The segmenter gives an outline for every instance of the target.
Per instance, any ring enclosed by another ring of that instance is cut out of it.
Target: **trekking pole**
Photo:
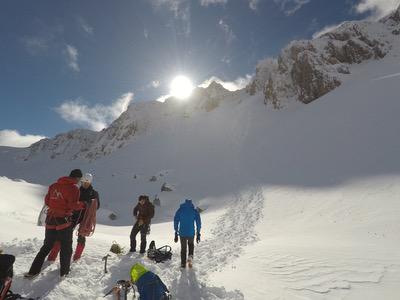
[[[103,297],[107,297],[109,295],[114,291],[114,287],[110,289]]]
[[[110,258],[110,255],[108,254],[101,259],[104,261],[105,261],[104,268],[104,273],[108,273],[107,268],[107,260],[109,256]]]

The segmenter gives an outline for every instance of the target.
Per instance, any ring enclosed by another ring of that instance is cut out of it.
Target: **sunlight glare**
[[[175,97],[179,99],[184,99],[188,98],[191,94],[194,88],[192,83],[190,79],[185,76],[180,75],[180,76],[175,77],[172,82],[170,88],[170,94]]]

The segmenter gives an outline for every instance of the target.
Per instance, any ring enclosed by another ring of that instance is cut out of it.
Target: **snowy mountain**
[[[247,91],[251,94],[263,92],[265,104],[270,104],[275,108],[281,108],[287,105],[291,98],[306,103],[310,103],[341,85],[351,72],[351,65],[358,64],[371,59],[381,59],[386,56],[393,46],[393,41],[397,40],[400,30],[400,6],[395,12],[377,22],[369,21],[345,22],[336,29],[310,41],[293,41],[286,47],[276,59],[266,59],[257,65],[255,78],[247,87]]]
[[[334,30],[310,41],[293,41],[285,48],[277,58],[271,58],[261,61],[256,68],[256,74],[251,82],[244,90],[251,95],[262,94],[264,103],[278,109],[286,107],[295,101],[310,103],[338,87],[351,76],[352,66],[366,61],[382,59],[391,51],[400,34],[399,9],[390,15],[376,22],[370,21],[360,21],[346,22]],[[115,121],[107,128],[98,133],[85,130],[79,130],[59,135],[54,138],[40,141],[30,147],[29,152],[22,158],[28,160],[40,153],[46,152],[52,159],[61,156],[68,159],[84,158],[90,160],[109,154],[131,142],[134,136],[149,133],[152,129],[167,126],[171,119],[182,118],[188,118],[192,115],[205,111],[210,112],[224,102],[238,102],[246,97],[244,91],[232,92],[225,89],[218,83],[213,82],[206,88],[196,88],[192,96],[186,104],[172,98],[167,99],[165,103],[151,102],[133,104]]]
[[[363,21],[346,23],[334,31],[312,41],[294,42],[282,51],[280,58],[259,64],[253,83],[246,89],[232,93],[215,83],[206,88],[198,88],[189,101],[183,103],[170,98],[163,102],[134,103],[108,128],[100,132],[79,130],[42,141],[26,149],[0,147],[0,175],[8,178],[0,178],[0,220],[16,229],[11,231],[8,226],[0,226],[0,248],[17,255],[15,290],[30,296],[44,295],[43,299],[100,299],[112,283],[126,276],[133,260],[142,262],[164,280],[178,299],[308,299],[312,300],[355,299],[396,299],[399,293],[400,267],[399,246],[400,217],[399,196],[400,162],[399,80],[400,76],[400,9],[378,22]],[[47,185],[76,167],[94,173],[94,185],[101,195],[102,203],[95,235],[90,238],[82,260],[73,266],[70,278],[60,282],[55,278],[57,266],[53,265],[38,281],[27,284],[22,275],[40,246],[44,230],[34,226]],[[172,244],[173,235],[172,220],[175,211],[184,198],[190,198],[203,210],[202,242],[195,249],[196,270],[189,273],[179,271],[178,247],[173,244],[174,259],[166,265],[155,265],[143,258],[113,257],[110,263],[110,274],[103,275],[101,259],[114,239],[127,248],[132,220],[131,211],[139,195],[144,193],[159,197],[162,206],[157,207],[150,237],[158,244]],[[295,80],[303,58],[311,68],[308,79],[316,85],[306,86]],[[272,109],[268,98],[265,106],[264,84],[269,82],[276,93],[280,110]],[[330,92],[319,95],[318,87],[321,82]],[[172,191],[160,191],[165,182]],[[284,62],[286,69],[279,70],[279,61]],[[248,93],[250,87],[255,87],[254,96]],[[116,215],[115,221],[108,218],[112,212]],[[327,57],[338,59],[328,63]],[[12,181],[17,178],[30,182]],[[318,94],[318,101],[310,100]]]

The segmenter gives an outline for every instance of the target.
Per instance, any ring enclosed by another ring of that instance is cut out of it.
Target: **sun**
[[[176,77],[172,80],[170,87],[170,95],[171,95],[179,99],[184,99],[188,98],[191,94],[194,88],[192,83],[190,79],[185,76],[181,75]]]

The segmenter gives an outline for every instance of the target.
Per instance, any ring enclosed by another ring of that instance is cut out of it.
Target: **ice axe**
[[[104,261],[105,261],[104,268],[104,273],[108,273],[107,268],[107,260],[109,256],[110,258],[110,255],[108,254],[101,259]]]

